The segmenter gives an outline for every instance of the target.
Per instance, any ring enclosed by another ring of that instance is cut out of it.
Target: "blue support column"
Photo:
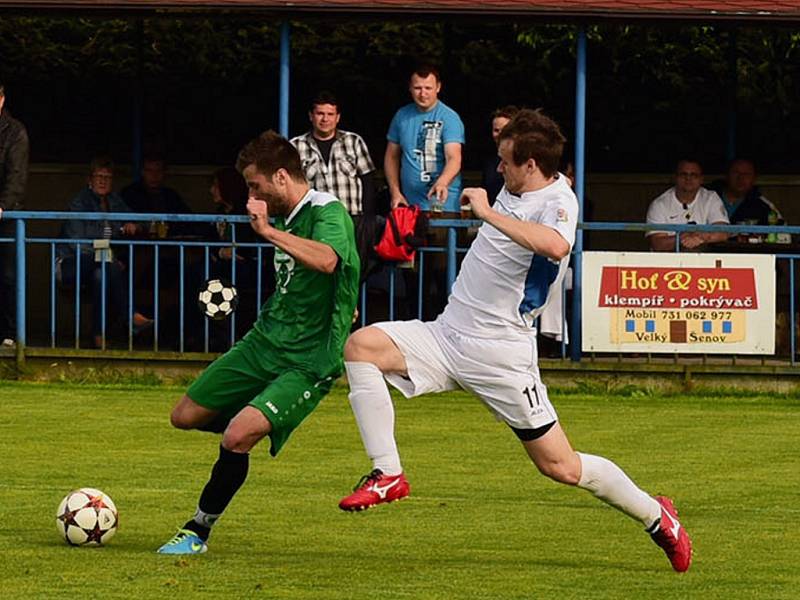
[[[16,258],[16,360],[18,369],[24,366],[25,358],[26,334],[26,258],[25,247],[26,225],[24,219],[16,219],[15,244]]]
[[[579,222],[583,222],[584,212],[585,158],[586,94],[586,57],[587,53],[585,28],[581,25],[578,30],[576,53],[575,131],[575,187],[579,208]],[[571,328],[569,333],[570,341],[570,354],[573,361],[580,362],[582,338],[581,326],[582,294],[581,282],[582,272],[583,230],[577,229],[573,252],[573,294]]]
[[[737,122],[738,104],[737,100],[738,86],[738,47],[736,29],[732,28],[729,32],[728,49],[728,71],[729,75],[728,106],[727,122],[728,126],[726,157],[729,162],[737,156]]]
[[[283,137],[288,137],[289,133],[289,86],[290,64],[290,24],[287,20],[281,24],[280,37],[280,69],[279,92],[279,132]]]
[[[447,244],[447,266],[446,270],[447,284],[447,294],[449,295],[452,289],[453,284],[456,278],[457,246],[457,230],[453,227],[448,227]]]
[[[144,32],[143,20],[139,18],[136,23],[136,76],[134,80],[132,126],[132,144],[131,167],[131,175],[134,181],[140,181],[143,158],[143,141],[142,137],[143,120],[142,116],[144,99],[143,70],[143,54]]]

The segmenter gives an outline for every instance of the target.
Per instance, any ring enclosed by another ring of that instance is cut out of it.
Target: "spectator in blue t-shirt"
[[[392,208],[402,204],[407,204],[436,212],[446,211],[456,213],[460,210],[462,144],[465,140],[463,123],[457,113],[437,98],[441,88],[441,81],[437,69],[429,65],[420,65],[410,76],[409,89],[413,102],[399,109],[393,117],[387,135],[388,142],[384,160],[384,169],[390,193]]]

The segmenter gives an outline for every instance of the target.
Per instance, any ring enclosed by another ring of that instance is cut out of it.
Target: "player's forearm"
[[[334,250],[326,244],[313,240],[302,238],[270,226],[262,232],[259,232],[262,237],[276,246],[310,269],[325,273],[333,273],[338,263],[338,257]]]
[[[518,244],[540,255],[559,261],[570,253],[570,247],[567,241],[555,230],[545,225],[523,221],[501,214],[494,210],[490,210],[483,220],[502,232]]]
[[[446,159],[445,166],[438,178],[436,182],[448,187],[460,172],[462,162],[460,149],[459,151],[451,151],[446,154]]]

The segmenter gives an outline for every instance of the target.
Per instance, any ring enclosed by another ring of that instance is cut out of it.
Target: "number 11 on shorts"
[[[536,390],[535,386],[523,388],[522,392],[526,397],[530,407],[533,408],[534,406],[534,399],[537,406],[540,405],[538,394]]]

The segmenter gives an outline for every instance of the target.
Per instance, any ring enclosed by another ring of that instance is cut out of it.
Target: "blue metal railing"
[[[16,331],[18,358],[23,359],[28,339],[28,303],[25,296],[28,271],[26,260],[28,249],[37,246],[48,247],[49,347],[58,347],[58,291],[60,283],[56,275],[58,265],[65,266],[58,257],[66,246],[74,250],[75,262],[73,304],[74,325],[72,347],[81,349],[81,296],[87,274],[79,265],[82,251],[92,250],[93,239],[72,239],[43,236],[27,236],[29,222],[44,221],[50,222],[67,220],[131,222],[210,223],[226,222],[232,225],[233,238],[230,242],[197,240],[147,239],[133,239],[115,238],[108,241],[115,252],[127,252],[127,315],[127,349],[133,350],[136,281],[134,275],[142,260],[142,248],[151,248],[153,255],[150,264],[152,269],[153,339],[152,350],[162,351],[162,312],[160,308],[162,283],[161,258],[169,249],[177,253],[177,351],[183,353],[186,349],[186,288],[188,255],[200,253],[204,280],[210,276],[210,250],[232,246],[235,252],[249,247],[255,254],[256,271],[255,296],[256,318],[263,299],[265,265],[263,252],[273,246],[266,243],[244,243],[236,241],[236,225],[249,227],[249,218],[245,216],[147,214],[131,213],[114,213],[6,211],[3,218],[16,221],[15,238],[0,238],[0,243],[15,243],[17,263],[16,285],[17,323]],[[466,252],[466,248],[456,248],[456,228],[477,225],[477,221],[456,220],[434,220],[431,227],[448,227],[447,245],[443,247],[425,247],[418,252],[417,289],[417,316],[421,318],[426,300],[423,284],[426,256],[444,252],[447,260],[446,283],[448,291],[456,275],[457,256]],[[109,293],[111,282],[107,262],[99,261],[99,348],[106,349]],[[400,269],[389,265],[386,270],[389,287],[388,319],[397,318],[397,280]],[[360,318],[362,325],[367,323],[372,307],[367,307],[366,282],[362,287]],[[209,322],[203,319],[203,351],[209,352]],[[229,344],[235,340],[236,317],[235,313],[229,321]],[[237,284],[237,262],[234,255],[231,265],[231,279]]]
[[[210,276],[210,251],[215,248],[233,247],[234,254],[238,249],[252,248],[256,256],[255,308],[257,313],[263,301],[264,279],[264,251],[271,248],[270,244],[237,242],[235,236],[236,226],[250,226],[248,216],[190,215],[112,213],[113,221],[126,222],[231,223],[234,237],[231,242],[211,242],[196,240],[151,239],[145,240],[111,240],[112,247],[127,250],[129,257],[127,273],[127,349],[133,351],[135,290],[134,270],[137,263],[137,250],[147,246],[153,249],[153,351],[162,351],[160,297],[161,281],[159,265],[161,253],[174,248],[178,255],[177,352],[186,352],[186,269],[190,253],[202,254],[202,271],[205,280]],[[57,348],[57,284],[55,276],[59,246],[73,245],[79,257],[81,247],[91,246],[93,240],[26,236],[27,223],[32,221],[107,220],[110,213],[6,211],[2,217],[16,221],[15,238],[0,238],[0,243],[13,243],[16,249],[17,271],[16,299],[17,309],[17,360],[24,360],[24,349],[27,343],[26,251],[29,246],[46,245],[49,249],[49,346]],[[417,317],[422,318],[426,300],[423,279],[427,261],[434,255],[444,253],[446,260],[445,282],[448,292],[457,274],[458,258],[468,250],[457,245],[457,230],[480,225],[480,220],[439,219],[430,221],[432,227],[448,229],[446,246],[440,247],[426,247],[419,250],[416,274],[416,299]],[[610,223],[592,222],[578,225],[582,230],[623,232],[670,231],[676,232],[676,249],[680,250],[680,235],[687,232],[706,231],[758,234],[783,233],[800,236],[800,226],[714,225],[650,225],[643,223]],[[575,299],[571,323],[572,340],[570,356],[574,361],[581,358],[579,339],[582,291],[580,278],[581,252],[576,250],[573,254],[574,279],[573,288]],[[776,253],[777,260],[787,260],[789,267],[789,322],[791,363],[795,363],[796,346],[795,289],[794,265],[800,254],[787,251]],[[388,298],[388,318],[393,321],[398,315],[397,305],[399,268],[391,265],[385,269]],[[107,294],[109,282],[105,263],[101,263],[100,299],[101,349],[106,348]],[[76,266],[74,298],[74,348],[80,348],[81,326],[81,269]],[[376,308],[367,301],[367,283],[363,283],[359,303],[360,323],[365,326]],[[202,328],[203,352],[209,352],[209,322],[204,319]],[[234,343],[236,331],[236,315],[228,323],[228,341]],[[237,271],[235,258],[232,262],[231,277],[236,284]],[[566,358],[566,336],[562,334],[561,355]],[[566,286],[562,290],[562,304],[566,308]],[[562,313],[562,332],[566,331],[566,316]]]

